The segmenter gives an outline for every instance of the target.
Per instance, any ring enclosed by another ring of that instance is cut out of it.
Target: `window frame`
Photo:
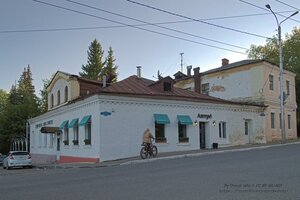
[[[74,124],[73,131],[73,141],[72,141],[74,146],[78,146],[79,144],[79,127],[77,123],[75,126]]]
[[[159,124],[155,122],[155,142],[158,143],[166,143],[167,141],[166,137],[165,136],[165,124]]]
[[[288,80],[286,80],[286,95],[289,96],[290,94],[290,81]]]
[[[68,100],[68,86],[65,86],[64,97],[64,102],[67,102]]]
[[[227,133],[226,128],[227,130],[226,122],[224,121],[220,121],[219,124],[219,138],[226,139],[227,137]]]
[[[291,116],[292,115],[288,114],[288,129],[291,129]]]
[[[57,105],[60,105],[61,101],[60,103],[60,95],[61,97],[60,92],[60,90],[58,90],[57,93]]]
[[[274,75],[270,74],[269,75],[269,89],[270,91],[274,91]]]
[[[189,141],[189,137],[187,137],[187,125],[185,124],[178,123],[178,142],[181,143],[188,143]]]
[[[92,137],[91,139],[92,133],[91,135],[92,128],[92,124],[90,119],[89,123],[88,121],[84,127],[85,129],[85,137],[84,141],[85,145],[91,145],[91,141]]]
[[[275,129],[275,113],[273,112],[270,113],[271,129]]]
[[[209,83],[203,83],[205,84],[201,84],[201,93],[209,96]]]

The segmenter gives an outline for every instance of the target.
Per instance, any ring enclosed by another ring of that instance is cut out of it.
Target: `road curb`
[[[282,144],[275,144],[262,146],[254,147],[243,148],[235,149],[222,150],[207,152],[203,152],[178,155],[168,156],[155,158],[151,158],[142,160],[134,160],[122,163],[119,165],[126,165],[143,163],[152,162],[160,160],[176,159],[183,158],[193,157],[209,155],[225,153],[236,152],[246,151],[255,150],[265,149],[274,147],[291,145],[300,144],[300,140],[299,142],[294,142]]]

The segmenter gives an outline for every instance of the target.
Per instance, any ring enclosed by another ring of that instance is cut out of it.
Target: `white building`
[[[48,87],[49,101],[49,110],[40,116],[30,119],[30,150],[35,163],[54,162],[99,162],[129,157],[138,156],[140,151],[143,131],[148,127],[155,136],[159,152],[194,150],[204,148],[212,148],[214,142],[219,146],[240,145],[250,143],[266,143],[265,129],[261,114],[266,107],[249,104],[243,104],[220,99],[178,88],[173,87],[173,79],[166,77],[156,82],[136,76],[131,76],[119,82],[112,84],[89,80],[73,75],[58,71]]]

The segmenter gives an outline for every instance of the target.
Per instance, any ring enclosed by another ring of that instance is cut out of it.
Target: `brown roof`
[[[181,100],[199,102],[224,104],[247,105],[244,103],[234,102],[213,97],[198,93],[183,89],[174,87],[173,86],[172,91],[164,91],[156,87],[153,87],[157,82],[147,79],[138,77],[134,75],[123,80],[113,84],[105,88],[102,88],[97,92],[101,94],[108,94],[126,96],[139,97],[155,99]],[[165,79],[170,79],[170,77],[167,77],[162,80],[157,81],[162,81]],[[255,105],[253,104],[246,104],[249,105]]]

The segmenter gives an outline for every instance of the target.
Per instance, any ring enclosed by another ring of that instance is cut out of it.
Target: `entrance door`
[[[60,151],[60,134],[58,132],[57,137],[57,151]]]
[[[206,141],[205,143],[206,139],[205,126],[205,122],[199,122],[199,131],[200,145],[200,149],[204,149],[206,146]]]
[[[244,131],[245,137],[245,141],[248,145],[250,142],[250,133],[251,129],[250,124],[251,126],[251,121],[249,120],[245,120],[244,125]]]

